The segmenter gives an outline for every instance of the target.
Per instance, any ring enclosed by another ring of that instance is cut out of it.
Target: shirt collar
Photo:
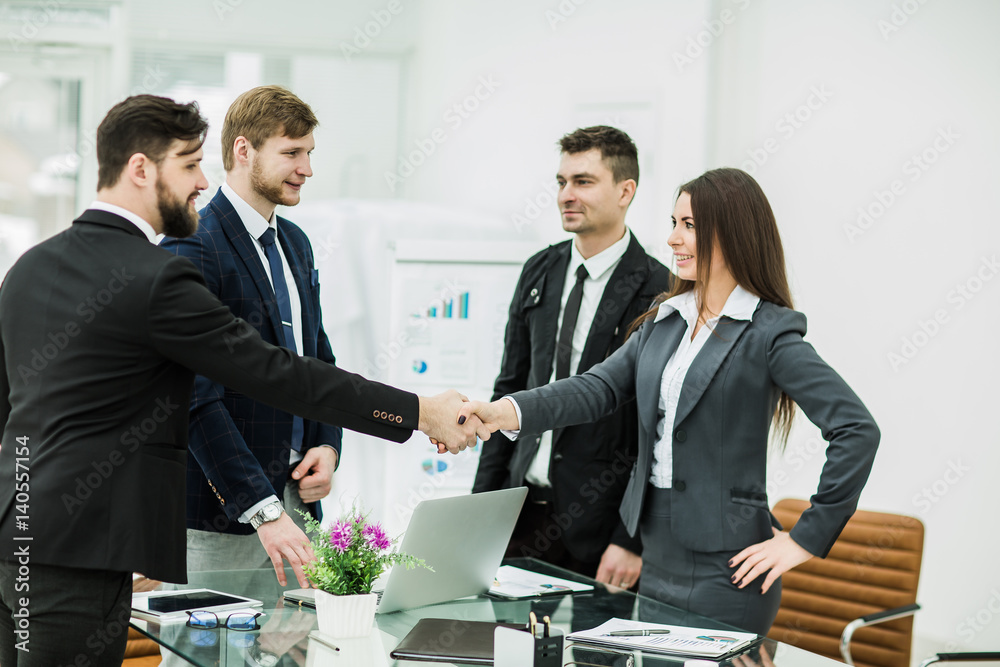
[[[738,284],[729,296],[719,317],[709,321],[716,321],[724,316],[737,320],[751,320],[760,302],[760,298],[750,293]],[[693,290],[671,297],[661,304],[654,319],[654,323],[666,318],[670,313],[677,311],[690,324],[697,318],[695,295]]]
[[[626,227],[622,238],[604,250],[587,259],[583,258],[576,246],[574,241],[571,245],[570,274],[575,273],[577,267],[582,264],[586,267],[588,275],[592,280],[598,280],[609,270],[615,266],[628,249],[631,237],[630,230]]]
[[[136,226],[147,238],[151,243],[156,244],[157,240],[157,235],[153,227],[146,221],[138,215],[133,212],[119,206],[98,200],[94,200],[88,207],[88,209],[100,210],[117,215],[127,220]]]
[[[220,190],[230,202],[250,235],[255,239],[259,240],[260,236],[270,227],[276,229],[275,216],[273,211],[270,220],[266,219],[241,197],[235,191],[227,182],[222,184]]]

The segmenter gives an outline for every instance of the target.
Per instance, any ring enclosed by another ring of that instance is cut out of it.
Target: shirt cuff
[[[519,424],[521,423],[522,417],[520,408],[516,401],[509,395],[502,398],[509,401],[514,407]],[[513,441],[518,438],[520,429],[515,430],[501,430],[501,433],[509,439]]]
[[[279,501],[275,495],[270,495],[257,503],[250,508],[239,517],[239,522],[246,524],[250,523],[250,518],[256,514],[262,507],[271,503]]]

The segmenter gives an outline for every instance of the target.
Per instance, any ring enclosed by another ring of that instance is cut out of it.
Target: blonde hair
[[[224,169],[228,172],[234,167],[235,161],[233,149],[236,138],[244,136],[254,149],[258,149],[272,136],[286,136],[297,139],[311,133],[319,123],[310,107],[298,97],[283,87],[270,85],[257,87],[243,93],[234,101],[227,112],[222,129],[222,152]]]

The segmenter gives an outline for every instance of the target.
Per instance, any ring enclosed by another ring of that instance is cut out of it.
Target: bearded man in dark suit
[[[203,278],[191,262],[154,245],[156,235],[188,236],[198,227],[194,202],[207,183],[200,166],[207,124],[194,103],[183,105],[159,96],[133,96],[112,108],[97,131],[98,199],[65,231],[27,251],[11,269],[0,288],[0,655],[4,667],[68,664],[120,665],[126,643],[133,571],[168,582],[186,582],[184,504],[189,404],[195,372],[289,413],[401,442],[418,427],[456,452],[475,442],[475,423],[454,424],[461,398],[455,391],[424,399],[268,344],[206,289]],[[282,552],[304,587],[301,565],[314,556],[304,540]]]

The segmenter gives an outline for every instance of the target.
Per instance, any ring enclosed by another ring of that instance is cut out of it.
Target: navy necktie
[[[263,248],[269,264],[273,288],[281,320],[281,327],[284,337],[284,346],[297,353],[297,347],[294,337],[290,299],[279,248],[276,242],[276,230],[270,227],[260,236],[259,240]],[[302,418],[298,416],[293,416],[291,448],[300,452],[303,439],[304,427]]]
[[[558,337],[556,369],[556,381],[569,377],[569,373],[572,350],[572,344],[577,320],[582,301],[584,280],[590,276],[582,263],[576,271],[576,282],[569,295],[563,314],[563,320]]]

